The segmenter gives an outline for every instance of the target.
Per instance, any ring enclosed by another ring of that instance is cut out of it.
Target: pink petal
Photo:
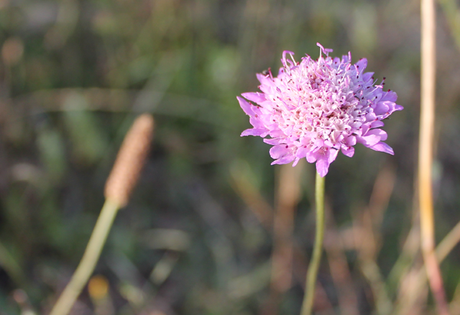
[[[327,160],[327,159],[324,158],[319,160],[316,163],[316,167],[317,171],[321,177],[325,177],[328,172],[328,169],[330,164]]]
[[[354,147],[347,147],[343,146],[341,149],[342,154],[344,154],[346,156],[351,158],[354,155],[355,151]]]
[[[360,74],[364,71],[363,70],[367,67],[367,59],[365,58],[363,58],[359,60],[356,64],[356,66]]]
[[[270,150],[270,156],[274,159],[278,159],[285,155],[289,153],[289,148],[287,145],[283,144],[275,146],[273,146]]]
[[[265,137],[267,134],[268,133],[266,129],[257,128],[259,129],[254,128],[252,129],[247,129],[242,132],[240,136],[242,137],[245,136],[258,136]]]
[[[257,75],[256,73],[256,75],[258,79],[262,86],[263,85],[270,86],[274,84],[272,79],[264,75],[258,73]]]
[[[377,115],[382,115],[388,112],[390,108],[391,104],[391,102],[381,101],[377,103],[374,109],[374,113]]]
[[[392,148],[387,144],[383,142],[381,142],[369,148],[374,150],[377,151],[387,153],[393,155],[394,155],[394,152]]]
[[[374,72],[366,72],[368,73],[364,73],[362,76],[362,80],[367,83],[368,81],[372,79],[372,77],[374,74]]]
[[[329,149],[326,155],[328,156],[328,162],[331,163],[336,159],[338,154],[339,150],[335,149]]]
[[[384,131],[380,129],[372,129],[367,132],[365,136],[360,137],[359,142],[363,144],[368,147],[370,147],[376,144],[381,141],[385,141],[387,138],[387,133]]]
[[[381,101],[385,101],[396,102],[397,98],[397,94],[393,91],[387,91],[382,97]]]
[[[237,99],[240,105],[240,106],[246,114],[250,116],[254,115],[253,109],[254,105],[250,104],[249,102],[242,98],[238,96],[237,95]]]
[[[372,128],[376,128],[384,126],[384,123],[381,121],[375,121],[371,123],[370,127]]]
[[[264,93],[256,92],[245,92],[247,93],[242,93],[242,96],[248,100],[259,104],[266,100],[265,95]]]
[[[367,147],[370,147],[376,144],[380,141],[380,137],[378,135],[372,134],[368,134],[370,135],[363,136],[358,138],[358,142],[361,143]]]
[[[263,139],[264,142],[271,145],[279,145],[280,143],[279,141],[281,140],[277,139]]]
[[[291,155],[288,155],[282,158],[278,159],[271,163],[271,165],[283,164],[287,164],[292,162],[293,160],[294,162],[295,157]]]
[[[357,141],[357,137],[352,135],[347,137],[344,143],[348,146],[352,146],[356,145]]]

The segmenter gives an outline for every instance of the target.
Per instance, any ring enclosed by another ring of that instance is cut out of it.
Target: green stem
[[[306,281],[305,294],[302,306],[301,315],[311,315],[314,301],[316,280],[321,258],[324,235],[325,224],[324,213],[324,199],[325,181],[325,177],[321,177],[317,172],[316,177],[315,193],[316,213],[316,228],[315,243],[313,251],[313,255],[307,272]]]
[[[102,209],[91,236],[83,256],[74,274],[51,311],[50,315],[67,315],[72,307],[92,273],[94,269],[106,240],[114,219],[119,208],[119,204],[108,199],[107,199]]]

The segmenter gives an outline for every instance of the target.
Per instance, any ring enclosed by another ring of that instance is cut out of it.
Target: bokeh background
[[[269,147],[258,138],[238,136],[250,125],[234,96],[258,89],[255,74],[271,67],[276,74],[282,50],[292,50],[298,59],[306,53],[316,58],[319,53],[316,41],[333,50],[333,57],[352,52],[354,62],[365,56],[378,81],[386,77],[385,87],[396,91],[404,111],[395,113],[385,124],[395,157],[358,147],[352,160],[342,155],[332,164],[327,179],[327,230],[315,309],[318,314],[434,314],[434,307],[425,282],[417,286],[422,263],[419,247],[417,204],[414,190],[419,118],[420,40],[419,2],[411,0],[337,0],[288,1],[266,0],[66,0],[58,1],[0,0],[0,314],[47,314],[79,262],[102,205],[104,185],[124,135],[137,115],[146,112],[154,114],[156,127],[150,155],[129,205],[119,213],[90,284],[81,295],[71,314],[209,314],[298,314],[302,302],[304,278],[314,239],[313,187],[315,167],[306,163],[294,167],[270,166]],[[435,184],[437,237],[439,242],[460,220],[460,143],[458,139],[460,132],[460,22],[455,0],[442,0],[438,5],[438,61]],[[456,247],[441,264],[451,308],[460,310],[460,252]]]

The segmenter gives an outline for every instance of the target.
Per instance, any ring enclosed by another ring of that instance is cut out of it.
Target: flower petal
[[[374,113],[377,115],[382,115],[386,113],[390,110],[391,102],[381,101],[377,103],[374,109]]]
[[[363,136],[359,137],[358,142],[359,142],[368,147],[370,147],[376,144],[381,141],[385,141],[387,138],[387,133],[384,131],[380,129],[372,129],[367,132],[365,136]]]
[[[265,95],[264,93],[256,92],[248,92],[246,93],[242,93],[242,96],[248,100],[259,104],[265,101],[266,100]]]
[[[323,159],[319,159],[316,163],[316,169],[320,176],[323,177],[327,175],[329,166],[330,164],[326,158],[321,158]]]
[[[330,150],[329,148],[327,155],[328,155],[328,159],[329,163],[332,163],[337,157],[339,150],[335,149],[336,148],[331,148]]]
[[[367,59],[365,58],[363,58],[359,60],[356,64],[357,65],[355,65],[361,75],[363,71],[367,66]]]
[[[383,142],[381,142],[373,146],[369,147],[370,149],[381,152],[387,153],[391,155],[394,155],[394,152],[392,148],[387,144]]]
[[[342,154],[344,154],[346,156],[351,158],[354,155],[355,151],[354,147],[350,147],[342,146],[341,150]]]
[[[264,137],[267,135],[268,131],[265,129],[257,128],[259,129],[253,128],[251,129],[247,129],[242,132],[240,136],[242,137],[245,136],[259,136]]]
[[[381,121],[377,120],[377,121],[372,122],[370,126],[372,128],[376,128],[384,126],[384,123]]]
[[[278,159],[284,156],[289,153],[289,148],[287,145],[283,144],[275,146],[273,146],[270,150],[270,156],[274,159]]]
[[[250,116],[254,115],[253,109],[254,105],[250,104],[249,102],[242,98],[238,96],[237,95],[237,99],[240,105],[240,106],[247,115]]]
[[[291,155],[286,155],[288,156],[283,157],[272,162],[271,165],[284,164],[288,164],[294,161],[295,157]]]

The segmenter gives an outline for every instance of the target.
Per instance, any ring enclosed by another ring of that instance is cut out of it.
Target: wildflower
[[[245,130],[240,136],[258,136],[265,138],[264,142],[273,146],[270,150],[270,155],[274,160],[272,164],[285,164],[293,162],[294,167],[301,158],[306,158],[309,163],[316,163],[317,172],[323,177],[327,174],[329,166],[336,158],[339,150],[348,157],[354,156],[354,145],[358,142],[373,150],[394,154],[392,148],[384,142],[387,138],[387,133],[380,128],[384,125],[382,121],[395,111],[402,110],[402,106],[396,104],[397,94],[391,90],[383,91],[383,82],[376,86],[372,72],[363,72],[367,65],[367,60],[363,58],[355,64],[351,64],[351,54],[336,58],[328,57],[332,49],[327,49],[317,43],[320,48],[320,55],[317,61],[307,55],[298,62],[293,58],[294,52],[284,51],[281,61],[282,65],[276,78],[269,69],[266,74],[257,74],[261,92],[248,92],[237,98],[244,112],[250,116],[250,122],[253,128]]]

